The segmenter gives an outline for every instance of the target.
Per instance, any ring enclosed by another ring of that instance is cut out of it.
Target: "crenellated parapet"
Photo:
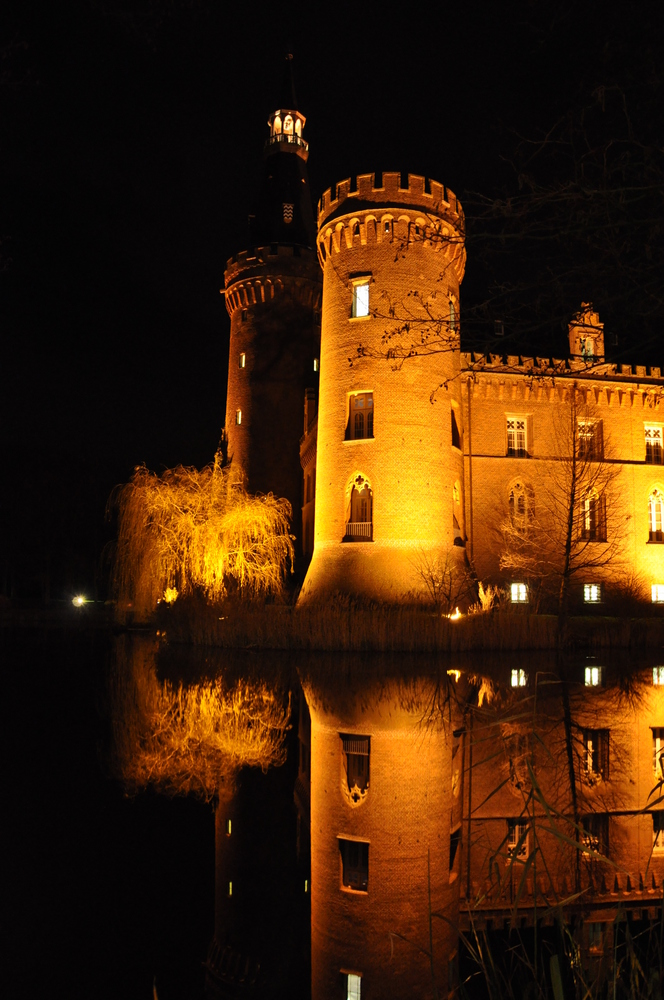
[[[231,317],[240,310],[271,302],[285,292],[302,306],[320,309],[322,290],[320,272],[315,251],[300,247],[276,245],[238,253],[227,261],[224,291],[227,311]]]
[[[475,352],[461,352],[461,372],[473,373],[482,372],[500,374],[526,375],[531,377],[596,379],[618,381],[642,382],[663,385],[661,367],[609,363],[583,359],[578,356],[566,359],[547,358]]]
[[[444,254],[453,266],[458,282],[462,280],[465,268],[465,222],[461,205],[453,192],[440,183],[418,175],[408,174],[408,184],[402,187],[402,174],[394,172],[382,173],[381,184],[377,186],[375,174],[358,175],[354,181],[349,178],[338,183],[335,188],[326,190],[318,204],[318,253],[322,268],[328,257],[363,247],[395,242],[403,248],[415,243]]]

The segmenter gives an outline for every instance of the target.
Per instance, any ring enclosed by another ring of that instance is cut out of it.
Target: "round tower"
[[[454,194],[440,184],[411,174],[403,187],[399,173],[385,173],[379,185],[373,175],[358,176],[354,188],[347,179],[324,193],[318,207],[318,256],[324,272],[317,457],[314,554],[300,598],[303,602],[340,592],[381,600],[401,600],[425,595],[425,570],[436,559],[462,559],[465,535],[463,491],[463,425],[461,405],[459,333],[459,290],[465,264],[463,212]]]
[[[306,119],[297,108],[292,77],[292,56],[288,56],[280,106],[268,118],[269,133],[264,149],[262,182],[255,215],[250,217],[250,248],[229,259],[225,273],[225,300],[231,323],[225,436],[228,460],[243,470],[249,490],[288,498],[293,508],[292,531],[300,536],[301,480],[299,449],[305,388],[316,387],[320,332],[321,273],[316,257],[314,220],[307,173],[308,145],[302,136]]]
[[[303,683],[311,718],[311,922],[312,1000],[330,1000],[342,996],[443,998],[455,984],[459,891],[459,865],[458,834],[449,832],[461,801],[460,753],[453,754],[458,741],[448,727],[421,725],[433,684],[421,678],[403,682],[341,682],[337,663],[327,683],[308,678]]]

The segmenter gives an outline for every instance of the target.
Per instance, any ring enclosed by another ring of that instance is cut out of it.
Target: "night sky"
[[[0,424],[3,470],[0,492],[0,593],[35,599],[64,598],[79,590],[104,598],[101,552],[110,534],[103,517],[107,496],[141,461],[156,470],[179,463],[202,465],[212,459],[223,426],[229,323],[220,291],[226,259],[247,244],[247,217],[254,199],[268,114],[277,107],[285,52],[293,52],[299,109],[306,115],[312,196],[346,176],[387,169],[426,174],[447,183],[465,202],[518,190],[518,150],[523,139],[538,139],[559,120],[594,101],[600,87],[625,96],[634,133],[649,148],[662,150],[662,4],[642,2],[616,12],[605,3],[401,4],[390,19],[383,5],[225,4],[215,0],[76,0],[48,4],[22,0],[0,16],[0,119],[2,131],[0,225],[0,318],[3,352]],[[621,331],[626,360],[664,362],[664,343],[659,347],[659,314],[655,307],[645,325]],[[474,264],[469,218],[469,260],[462,311],[486,297],[486,273]],[[627,322],[590,287],[587,293],[608,323]],[[654,209],[664,215],[656,155],[650,179]],[[564,331],[551,327],[549,352],[564,355]],[[648,260],[661,259],[662,236],[654,226]],[[599,128],[613,128],[608,107]],[[640,241],[626,233],[627,251]],[[570,292],[570,312],[580,304]]]

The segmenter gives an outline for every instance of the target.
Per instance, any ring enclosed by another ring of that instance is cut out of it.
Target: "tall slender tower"
[[[287,56],[280,106],[268,117],[269,134],[265,144],[262,181],[255,215],[251,218],[250,248],[229,259],[225,273],[225,299],[231,322],[228,384],[225,428],[228,460],[243,470],[249,490],[288,498],[293,508],[292,531],[300,535],[301,471],[298,446],[302,430],[302,411],[305,389],[315,385],[320,333],[321,274],[315,251],[315,232],[307,169],[308,145],[303,136],[305,118],[297,108],[292,75],[292,56]]]
[[[438,183],[411,174],[404,186],[398,173],[385,173],[379,185],[373,175],[359,176],[353,188],[349,179],[324,193],[318,208],[318,254],[324,273],[317,454],[314,552],[300,598],[302,602],[340,592],[382,600],[401,600],[424,590],[422,572],[430,561],[445,553],[462,558],[465,535],[463,491],[463,426],[461,405],[459,332],[459,289],[465,266],[463,212],[454,194]]]

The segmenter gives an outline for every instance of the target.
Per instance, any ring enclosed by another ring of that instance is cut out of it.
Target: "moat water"
[[[557,772],[544,800],[568,801],[569,781],[558,733],[560,664],[548,653],[454,659],[210,651],[171,646],[152,635],[113,636],[104,630],[3,631],[0,636],[7,689],[5,722],[8,816],[6,953],[10,956],[10,995],[130,998],[286,997],[322,999],[348,996],[357,986],[361,997],[440,996],[457,987],[468,997],[488,996],[485,980],[458,935],[493,932],[497,951],[508,945],[537,960],[542,987],[556,1000],[552,958],[560,951],[560,983],[566,997],[574,986],[564,967],[564,933],[552,917],[555,902],[574,894],[573,865],[548,830],[540,834],[542,855],[555,868],[543,882],[543,862],[521,878],[532,843],[508,822],[530,808],[541,819],[528,767],[535,759],[527,727],[537,731],[538,774]],[[619,908],[639,940],[648,988],[656,981],[657,920],[661,920],[662,857],[652,844],[655,820],[636,811],[663,807],[648,795],[657,778],[653,758],[661,691],[652,681],[657,655],[588,658],[582,653],[563,668],[571,679],[573,721],[579,733],[580,810],[611,816],[611,844],[604,845],[601,822],[592,820],[579,877],[589,906],[570,917],[580,962],[602,991],[610,974],[609,952],[623,946],[614,916]],[[224,697],[239,696],[239,713],[255,713],[216,754],[225,779],[217,793],[162,794],[198,767],[195,747],[173,776],[145,779],[155,760],[127,772],[127,739],[136,738],[133,762],[140,764],[152,735],[134,722],[158,717],[154,698],[166,691],[192,691],[221,679]],[[611,730],[611,776],[602,772],[604,730]],[[598,695],[585,685],[586,669],[601,671]],[[273,726],[275,706],[290,713],[285,731]],[[272,727],[264,762],[260,732],[266,720]],[[605,846],[613,868],[591,855]],[[543,719],[533,723],[535,696]],[[508,929],[514,915],[519,947]],[[543,913],[534,933],[532,911]]]

